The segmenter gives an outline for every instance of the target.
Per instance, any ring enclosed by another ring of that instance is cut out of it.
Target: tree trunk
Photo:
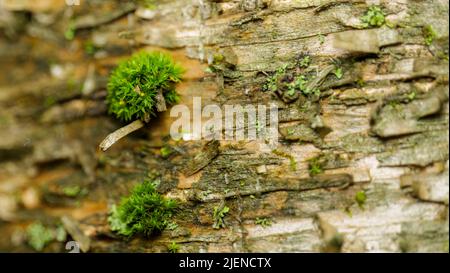
[[[29,251],[26,227],[37,220],[54,229],[61,223],[74,240],[82,244],[82,251],[101,252],[123,251],[166,252],[170,242],[177,242],[181,252],[307,252],[333,251],[354,252],[448,252],[448,195],[449,189],[448,112],[448,0],[347,1],[341,0],[160,0],[152,10],[127,1],[82,1],[80,6],[66,6],[63,1],[0,1],[0,129],[0,234],[9,240],[0,240],[0,251]],[[138,131],[125,137],[104,153],[97,146],[110,133],[124,125],[107,114],[105,101],[107,76],[116,63],[139,49],[166,51],[185,68],[184,79],[177,87],[182,103],[192,108],[193,97],[202,97],[202,105],[268,105],[272,102],[278,106],[279,144],[270,148],[264,141],[173,141],[168,130],[173,121],[167,110]],[[133,186],[147,179],[160,181],[158,191],[169,197],[179,199],[180,207],[173,220],[178,226],[151,238],[136,237],[126,242],[110,231],[107,219],[110,206],[119,202]],[[266,90],[264,86],[277,70],[287,65],[287,74],[296,70],[307,55],[310,60],[311,88],[320,91],[318,96],[291,98],[281,91]],[[385,14],[385,24],[375,28],[363,27],[361,19],[371,4],[379,5]],[[213,229],[213,210],[224,204],[231,209],[224,217],[226,228]],[[65,251],[65,243],[55,241],[42,251]]]

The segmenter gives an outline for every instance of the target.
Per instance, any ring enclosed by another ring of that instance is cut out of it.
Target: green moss
[[[325,40],[325,36],[323,34],[319,34],[318,37],[319,41],[321,45],[324,44]]]
[[[57,101],[55,97],[51,96],[48,97],[47,96],[44,102],[44,107],[47,108],[48,108],[56,104]]]
[[[313,176],[317,175],[323,172],[323,168],[321,163],[320,162],[320,158],[318,157],[314,157],[316,158],[313,158],[308,161],[309,165],[309,173],[312,177]]]
[[[367,199],[366,193],[364,191],[360,191],[358,192],[357,192],[355,196],[355,200],[359,206],[360,207],[362,208],[364,205]]]
[[[221,54],[217,54],[219,53],[215,54],[214,53],[213,60],[213,64],[219,64],[225,60],[225,57]]]
[[[141,234],[147,236],[160,232],[168,226],[170,219],[175,211],[177,205],[175,201],[171,199],[166,199],[157,192],[154,183],[147,181],[135,187],[132,191],[130,196],[122,199],[119,206],[113,206],[108,219],[111,229],[121,235],[129,237],[135,234]]]
[[[219,207],[215,207],[213,213],[213,218],[214,222],[213,227],[214,229],[218,229],[226,227],[226,225],[224,219],[224,218],[229,211],[229,207],[225,206],[221,207],[220,205]]]
[[[342,68],[338,68],[340,67],[336,68],[333,72],[333,73],[337,79],[341,79],[343,75],[343,73]]]
[[[143,51],[135,54],[127,60],[121,62],[111,75],[107,87],[108,92],[107,99],[110,114],[114,114],[119,120],[128,121],[135,119],[148,120],[150,115],[154,115],[157,101],[156,100],[158,92],[162,92],[165,102],[170,105],[178,102],[179,97],[175,90],[175,84],[180,81],[183,71],[181,67],[174,63],[170,57],[160,52],[145,52]]]
[[[288,84],[288,90],[287,92],[290,96],[294,95],[297,90],[304,92],[302,93],[306,93],[307,89],[306,86],[308,82],[306,76],[302,75],[300,75],[294,79],[294,81]]]
[[[265,228],[266,227],[268,227],[272,225],[272,220],[268,218],[256,218],[255,220],[255,224],[258,225],[259,225]]]
[[[440,52],[437,52],[436,56],[440,59],[448,62],[449,61],[449,57],[448,52],[442,51],[438,51]]]
[[[426,45],[429,46],[433,43],[434,40],[437,36],[437,34],[433,27],[431,25],[427,25],[423,27],[423,30],[422,30]]]
[[[407,97],[409,101],[413,101],[416,97],[417,96],[417,92],[414,90],[412,91],[411,92],[407,94]]]
[[[316,87],[317,88],[307,88],[309,82],[315,78],[311,74],[312,69],[308,69],[311,63],[311,57],[307,55],[302,55],[296,59],[295,64],[290,66],[286,64],[279,68],[277,70],[273,75],[268,77],[263,87],[263,91],[271,91],[273,92],[278,91],[278,93],[283,93],[282,97],[288,96],[290,100],[291,99],[296,100],[295,95],[299,92],[306,96],[320,96],[320,89]]]
[[[308,56],[305,56],[299,60],[299,65],[301,68],[305,68],[309,66],[311,64],[311,60],[310,56],[306,55]]]
[[[174,230],[178,228],[179,227],[177,223],[172,221],[167,224],[167,229],[170,230]]]
[[[378,27],[382,26],[385,22],[385,15],[380,6],[370,6],[366,12],[361,18],[362,26],[365,28],[374,27]]]
[[[278,86],[278,81],[283,77],[286,72],[288,65],[283,65],[283,66],[278,68],[274,74],[272,76],[268,77],[263,87],[263,90],[266,91],[271,91],[273,92],[277,90]]]
[[[165,146],[161,147],[160,151],[161,155],[163,158],[167,158],[171,155],[173,151],[172,150],[169,146]]]
[[[86,54],[91,56],[95,54],[100,48],[95,45],[92,41],[88,41],[84,43],[84,49]]]
[[[289,164],[291,171],[296,171],[297,167],[297,162],[293,156],[289,154],[279,150],[275,149],[271,151],[276,155],[289,159]]]
[[[68,40],[70,41],[74,39],[75,37],[76,32],[75,27],[73,22],[70,22],[65,32],[64,33],[64,37]]]
[[[40,222],[36,222],[32,224],[27,228],[27,239],[28,243],[31,247],[37,251],[41,251],[50,243],[55,239],[55,236],[52,230],[46,227],[41,223]]]
[[[63,226],[61,225],[60,225],[56,228],[55,233],[55,237],[56,241],[61,242],[65,242],[67,238],[67,234]]]
[[[292,171],[296,171],[297,169],[297,162],[294,157],[291,156],[289,159],[290,161],[290,170]]]
[[[71,197],[76,197],[81,191],[81,187],[77,186],[79,185],[75,185],[73,186],[67,186],[63,188],[63,192],[66,196]]]
[[[157,4],[157,0],[135,0],[136,3],[148,9],[152,9],[151,10],[155,9]]]
[[[359,80],[355,80],[357,81],[355,82],[358,87],[361,88],[365,86],[366,84],[364,80],[362,79],[357,79]]]
[[[171,244],[167,246],[168,252],[171,253],[177,253],[179,252],[179,248],[180,248],[178,244],[175,242],[171,242]]]

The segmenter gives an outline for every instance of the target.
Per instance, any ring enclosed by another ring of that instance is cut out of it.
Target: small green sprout
[[[310,56],[305,56],[300,60],[299,65],[300,67],[305,68],[309,66],[311,62],[311,60]]]
[[[296,171],[297,167],[297,162],[293,156],[280,150],[276,149],[272,150],[272,152],[276,155],[289,159],[289,166],[291,170],[292,171]]]
[[[324,44],[325,40],[325,36],[322,34],[320,34],[318,35],[319,41],[321,45]]]
[[[306,90],[306,86],[308,82],[305,75],[301,75],[297,77],[296,77],[293,82],[291,82],[288,86],[288,91],[287,91],[290,96],[294,95],[297,90],[299,90],[303,92]]]
[[[86,54],[91,56],[95,54],[99,49],[92,41],[86,41],[84,45],[84,49]]]
[[[163,158],[167,158],[171,155],[173,151],[172,150],[169,146],[163,146],[160,150],[161,155]]]
[[[448,52],[443,51],[439,51],[438,53],[437,51],[437,57],[440,59],[448,62],[449,61],[449,57]]]
[[[132,191],[130,196],[122,199],[118,207],[114,205],[111,209],[108,220],[112,231],[114,231],[123,236],[130,237],[137,233],[147,236],[163,231],[167,227],[174,212],[177,206],[176,202],[172,199],[168,199],[160,195],[156,190],[154,183],[147,181],[135,187]]]
[[[170,230],[174,230],[178,228],[179,227],[177,223],[173,221],[169,222],[167,225],[167,229]]]
[[[415,99],[417,95],[416,91],[414,90],[409,93],[407,95],[408,100],[411,101]]]
[[[367,199],[367,197],[365,191],[360,191],[358,192],[357,192],[355,196],[355,200],[359,206],[361,209],[365,203]]]
[[[199,194],[201,198],[206,199],[212,192],[212,191],[208,189],[209,190],[203,191],[200,193]]]
[[[260,225],[265,228],[266,227],[268,227],[272,225],[272,220],[268,218],[259,218],[259,217],[255,219],[255,223],[256,225]]]
[[[81,187],[77,185],[72,185],[74,186],[67,186],[63,188],[63,192],[66,196],[71,197],[75,197],[79,194],[81,193]]]
[[[156,8],[156,0],[135,0],[138,4],[142,5],[144,8],[152,10]]]
[[[73,22],[70,22],[65,32],[64,33],[64,37],[68,40],[70,41],[74,39],[75,38],[76,30]]]
[[[290,158],[289,156],[289,160],[290,164],[289,162],[290,170],[292,171],[296,171],[297,169],[297,162],[293,156],[291,156]]]
[[[279,67],[273,75],[267,78],[266,82],[263,87],[263,90],[267,91],[271,91],[273,92],[277,90],[278,86],[277,87],[278,81],[285,73],[288,66],[286,65],[282,65],[284,66]]]
[[[311,159],[307,162],[309,162],[309,172],[311,176],[314,176],[319,174],[323,172],[323,169],[320,162],[318,157]]]
[[[343,75],[343,73],[342,68],[339,67],[337,68],[333,71],[333,73],[336,77],[337,79],[341,79]]]
[[[56,241],[61,242],[65,242],[67,238],[67,234],[65,228],[61,225],[60,225],[56,228],[55,233],[55,237]]]
[[[213,214],[213,218],[214,222],[213,227],[214,229],[218,229],[226,227],[225,223],[224,218],[229,211],[229,207],[228,207],[224,205],[223,207],[219,206],[214,208]]]
[[[177,253],[179,252],[179,248],[180,248],[178,244],[175,242],[170,242],[172,243],[168,245],[167,248],[169,253]]]
[[[382,26],[385,22],[385,15],[381,8],[378,6],[370,6],[365,14],[361,17],[361,21],[364,28],[373,27],[378,27]]]
[[[52,230],[46,227],[40,222],[36,222],[32,224],[27,228],[27,235],[28,243],[31,247],[37,251],[41,251],[50,243],[55,239],[55,235],[54,235]]]
[[[366,84],[364,80],[360,78],[361,79],[356,80],[356,85],[360,88],[364,87]]]
[[[433,42],[434,40],[437,36],[437,34],[433,27],[431,25],[427,25],[423,27],[423,35],[425,40],[425,44],[428,46],[430,46]]]

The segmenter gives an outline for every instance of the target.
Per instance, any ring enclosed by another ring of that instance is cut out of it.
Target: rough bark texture
[[[38,220],[52,227],[61,221],[73,238],[82,244],[82,249],[94,252],[128,251],[165,252],[170,242],[178,242],[181,252],[312,252],[327,251],[448,252],[448,193],[449,189],[448,112],[448,0],[347,1],[343,0],[160,0],[154,9],[146,9],[128,1],[81,1],[81,6],[67,7],[63,1],[2,1],[0,5],[0,219],[0,251],[31,251],[25,236],[26,225]],[[193,96],[201,96],[204,104],[267,104],[274,101],[279,107],[280,142],[276,150],[267,149],[264,142],[197,141],[175,142],[169,138],[170,117],[168,111],[103,153],[96,148],[104,137],[122,125],[107,114],[105,100],[107,76],[118,60],[141,48],[165,50],[187,69],[184,80],[177,88],[184,104],[191,105]],[[150,178],[160,180],[159,192],[180,200],[181,208],[173,219],[179,226],[152,238],[135,238],[126,242],[110,232],[107,221],[108,209],[138,183]],[[262,88],[268,77],[284,64],[292,64],[307,54],[321,81],[313,84],[322,92],[313,100],[285,98]],[[362,30],[360,19],[371,3],[383,6],[389,26]],[[213,209],[225,203],[231,209],[225,218],[226,228],[213,230]],[[431,45],[426,44],[423,28],[430,24],[436,33]],[[307,165],[313,157],[319,162],[322,173],[312,176]],[[54,242],[43,251],[65,251],[64,244]],[[255,224],[255,218],[271,218],[273,225],[266,227]],[[363,190],[368,198],[361,206],[355,200],[355,195]],[[339,79],[331,73],[337,66],[342,68],[343,76]],[[68,194],[67,187],[80,187],[78,194]],[[168,157],[161,155],[161,146],[173,151]],[[216,73],[204,72],[210,64]]]

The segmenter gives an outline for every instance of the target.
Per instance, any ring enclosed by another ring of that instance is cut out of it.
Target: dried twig
[[[145,123],[140,120],[137,120],[117,130],[110,134],[103,140],[99,146],[102,151],[105,151],[115,143],[122,138],[131,133],[143,127]]]

